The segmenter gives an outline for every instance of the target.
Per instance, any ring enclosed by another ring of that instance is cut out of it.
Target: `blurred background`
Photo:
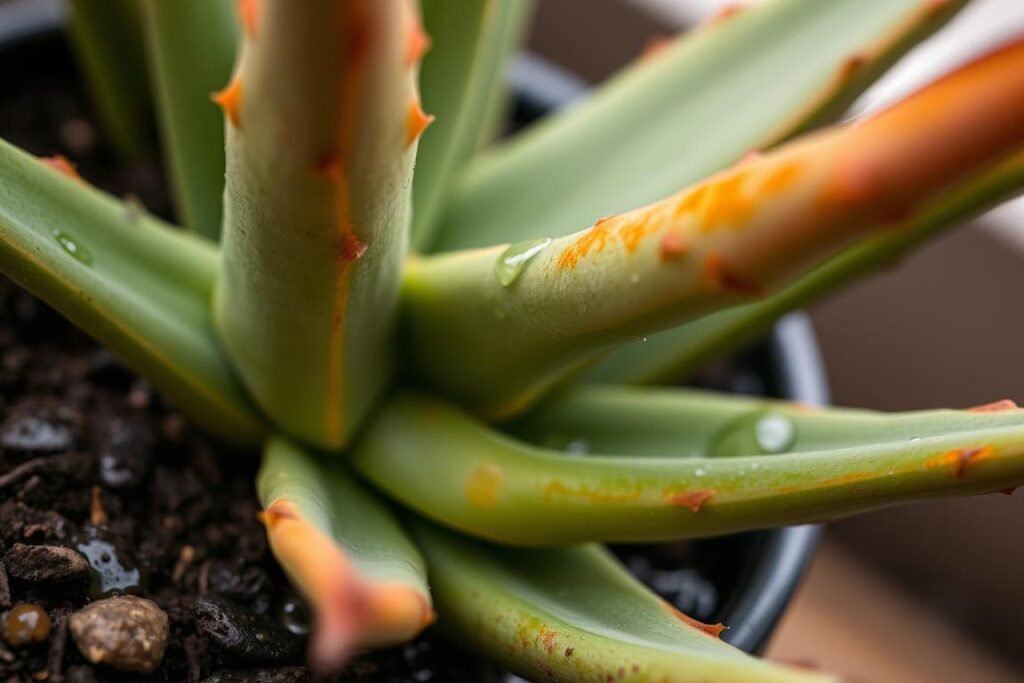
[[[1024,493],[916,505],[829,524],[823,545],[798,596],[767,652],[771,658],[814,664],[861,681],[948,681],[995,682],[1024,680],[1024,543]],[[1020,302],[1024,295],[1024,201],[1016,201],[937,241],[896,267],[865,280],[811,309],[835,404],[889,410],[970,406],[1008,397],[1024,404],[1024,359],[1019,349],[1024,330]],[[529,42],[530,51],[554,62],[562,70],[550,73],[551,88],[582,93],[587,84],[598,82],[638,56],[651,41],[683,31],[731,4],[722,0],[539,0]],[[881,107],[943,72],[1010,37],[1024,35],[1024,0],[976,0],[950,26],[910,55],[853,107],[858,113]],[[19,19],[43,8],[59,17],[63,6],[60,0],[0,0],[0,38],[19,30]]]
[[[810,574],[767,652],[773,658],[812,663],[863,681],[1024,681],[1024,544],[1024,492],[1013,496],[993,495],[882,511],[830,524]],[[1024,201],[1018,200],[933,243],[895,268],[866,279],[810,309],[835,404],[888,410],[971,406],[1009,397],[1024,405],[1024,362],[1020,341],[1024,336]],[[686,29],[733,3],[717,0],[540,0],[530,40],[533,50],[562,66],[570,76],[586,83],[598,82],[641,53],[652,40]],[[1024,36],[1024,0],[976,0],[944,30],[909,55],[853,107],[858,112],[879,108],[953,67],[1010,38]]]

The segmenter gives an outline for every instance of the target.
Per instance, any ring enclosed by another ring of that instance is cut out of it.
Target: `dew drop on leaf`
[[[711,446],[711,455],[717,457],[727,457],[757,455],[767,455],[783,453],[791,449],[796,439],[796,428],[791,419],[784,415],[770,410],[757,412],[736,419],[727,424],[713,439]]]
[[[91,265],[92,261],[92,255],[76,238],[64,231],[60,230],[54,230],[53,235],[64,251],[80,262],[86,265]]]
[[[511,245],[504,250],[497,260],[495,271],[497,279],[501,285],[507,287],[513,284],[530,261],[551,244],[552,240],[548,237],[519,243]]]

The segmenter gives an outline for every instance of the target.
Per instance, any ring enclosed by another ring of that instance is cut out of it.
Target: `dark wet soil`
[[[245,681],[290,682],[310,680],[302,662],[307,613],[268,552],[253,485],[257,461],[253,455],[228,451],[201,435],[145,381],[130,373],[111,355],[40,302],[7,281],[0,278],[0,637],[0,656],[0,681]],[[65,154],[87,180],[120,196],[134,196],[150,210],[166,216],[170,213],[160,169],[153,164],[117,165],[106,151],[59,37],[0,51],[0,136],[38,155]],[[68,631],[69,616],[91,602],[124,592],[151,599],[170,617],[166,654],[152,675],[127,674],[86,662]],[[724,541],[619,551],[638,575],[693,617],[714,622],[741,576],[745,561],[740,545]],[[414,644],[357,657],[336,681],[501,681],[504,675],[430,631]],[[729,370],[709,380],[715,385],[759,389],[757,375]],[[9,65],[32,69],[32,79]]]

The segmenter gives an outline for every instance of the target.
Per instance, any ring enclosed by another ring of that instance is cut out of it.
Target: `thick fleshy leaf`
[[[224,128],[221,113],[209,96],[224,86],[230,77],[237,39],[234,0],[143,0],[142,7],[148,55],[158,108],[165,155],[167,159],[179,217],[187,227],[216,240],[220,234],[222,200],[224,185]]]
[[[752,150],[761,150],[840,114],[855,97],[905,51],[930,34],[965,4],[965,0],[889,0],[882,2],[855,0],[775,0],[732,14],[712,26],[700,28],[616,77],[587,101],[545,121],[506,144],[478,157],[458,179],[443,217],[437,248],[447,250],[567,235],[604,217],[649,203],[728,166]]]
[[[778,319],[836,290],[854,279],[891,263],[926,240],[979,214],[1024,191],[1024,154],[1020,154],[996,168],[985,172],[931,206],[899,228],[881,233],[826,262],[763,300],[727,309],[693,321],[674,329],[657,333],[644,340],[614,350],[587,372],[586,379],[602,382],[649,384],[679,382],[714,357],[722,355],[763,336]]]
[[[418,372],[437,389],[491,419],[507,418],[608,350],[732,305],[748,302],[784,285],[867,237],[910,230],[929,205],[1024,147],[1024,42],[1016,42],[961,69],[873,118],[820,132],[751,159],[655,204],[597,222],[592,228],[571,236],[421,258],[407,265],[404,293],[411,352]]]
[[[420,109],[416,88],[417,46],[422,36],[415,4],[411,1],[262,0],[246,25],[238,69],[231,85],[217,97],[227,116],[227,176],[223,268],[215,293],[215,320],[228,351],[255,399],[282,429],[308,442],[328,448],[341,447],[390,378],[401,271],[408,239],[412,168],[418,137],[430,120]]]
[[[227,440],[244,445],[258,444],[263,434],[262,420],[248,399],[220,348],[209,315],[209,301],[217,269],[217,250],[205,240],[182,233],[152,217],[136,206],[119,202],[82,182],[65,160],[54,160],[55,169],[0,141],[0,270],[113,350],[136,371],[150,379],[197,423]]]
[[[400,396],[385,407],[356,448],[354,466],[377,487],[422,514],[467,533],[505,544],[544,545],[591,541],[650,541],[707,536],[835,518],[893,504],[933,498],[1003,491],[1024,484],[1024,411],[971,412],[939,411],[893,415],[800,412],[785,406],[758,406],[745,415],[718,420],[722,427],[710,446],[712,456],[592,455],[580,458],[525,443],[494,430],[456,408],[426,397]],[[674,434],[684,423],[705,421],[717,406],[693,408],[692,402],[670,411]],[[791,432],[802,433],[810,450],[793,450],[786,438]],[[835,432],[835,448],[828,439]]]
[[[267,442],[257,484],[271,549],[292,581],[309,602],[316,613],[315,629],[310,645],[310,658],[319,669],[334,670],[343,663],[354,647],[383,646],[411,640],[434,619],[423,559],[385,504],[355,481],[341,463],[324,464],[286,440],[275,437]]]
[[[70,0],[68,4],[70,36],[85,77],[96,112],[102,124],[104,133],[120,154],[131,159],[140,158],[152,150],[152,111],[138,4],[136,0]]]
[[[570,682],[609,681],[657,681],[662,683],[733,682],[803,682],[835,680],[826,674],[789,668],[757,660],[717,638],[722,627],[703,625],[682,614],[637,582],[607,551],[594,545],[537,550],[498,548],[463,538],[421,522],[413,522],[413,533],[427,557],[431,581],[441,615],[439,625],[458,642],[471,644],[508,668],[533,680]]]
[[[414,203],[412,237],[414,247],[422,251],[429,248],[441,206],[453,175],[475,151],[493,109],[500,109],[500,96],[505,59],[530,11],[532,0],[422,0],[424,29],[430,37],[430,49],[423,61],[420,78],[424,108],[436,117],[436,122],[425,133],[419,145],[413,196]]]

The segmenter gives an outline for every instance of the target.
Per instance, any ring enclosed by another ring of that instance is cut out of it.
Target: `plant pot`
[[[129,433],[147,445],[157,462],[137,488],[109,486],[104,511],[105,471],[85,473],[80,480],[101,483],[91,500],[87,484],[74,490],[75,472],[55,485],[43,476],[34,494],[18,487],[16,496],[0,489],[0,502],[31,507],[33,495],[53,497],[47,486],[70,486],[68,502],[55,503],[55,515],[96,515],[95,496],[100,495],[100,515],[111,517],[103,528],[131,524],[134,537],[144,548],[159,542],[163,527],[181,525],[161,553],[153,553],[142,573],[155,577],[150,584],[130,588],[155,598],[168,612],[180,636],[166,656],[176,661],[159,669],[157,680],[183,680],[203,671],[271,666],[217,649],[190,621],[193,595],[174,588],[186,584],[199,592],[226,592],[255,612],[268,612],[297,605],[284,591],[284,579],[270,558],[255,518],[255,500],[250,483],[256,459],[220,454],[200,435],[193,434],[159,397],[65,323],[23,294],[12,294],[0,325],[0,353],[18,348],[58,359],[50,392],[80,406],[81,414],[72,428],[80,434],[54,452],[89,451],[101,469],[108,451]],[[818,528],[806,526],[647,548],[617,548],[625,560],[680,607],[702,621],[722,621],[731,627],[723,637],[746,651],[759,652],[789,602],[815,546]],[[159,171],[149,164],[117,169],[101,145],[89,139],[97,133],[80,119],[83,94],[66,43],[58,31],[60,20],[48,4],[32,15],[20,1],[18,31],[0,32],[0,70],[5,80],[0,108],[0,137],[15,134],[13,142],[40,154],[53,154],[76,145],[95,148],[78,159],[83,176],[118,194],[136,194],[149,209],[165,215],[169,210]],[[827,394],[813,335],[804,317],[794,315],[779,324],[771,338],[740,357],[709,368],[697,382],[718,389],[763,393],[810,403],[824,403]],[[550,67],[538,59],[520,62],[515,71],[518,122],[522,124],[580,91],[566,79],[552,81]],[[442,659],[461,673],[466,655],[430,636],[423,642],[363,659],[376,672],[356,681],[406,680],[388,661]],[[56,638],[64,638],[68,667],[82,663],[58,623],[85,598],[56,598],[44,591],[57,628],[48,648],[18,659],[27,666],[51,666]],[[16,369],[0,377],[0,408],[7,427],[22,397],[49,380],[16,378]],[[231,503],[208,502],[215,524],[205,517],[193,523],[197,505],[218,490],[232,492]],[[9,448],[0,451],[0,475],[28,457]],[[81,546],[80,536],[43,532],[42,542]],[[251,582],[274,585],[267,601],[255,588],[246,598],[245,572]],[[28,84],[32,84],[34,107],[10,106]],[[36,588],[15,583],[15,598],[32,599]],[[19,325],[36,326],[5,339],[2,330]],[[155,532],[147,526],[158,513],[162,521]],[[432,669],[437,679],[452,680],[443,669]],[[0,27],[5,26],[5,6],[0,3]],[[482,680],[486,674],[469,674],[467,680]],[[275,665],[298,662],[298,654]],[[225,534],[231,537],[209,540],[207,535]],[[103,400],[81,399],[93,392]],[[35,521],[13,520],[27,528]]]

